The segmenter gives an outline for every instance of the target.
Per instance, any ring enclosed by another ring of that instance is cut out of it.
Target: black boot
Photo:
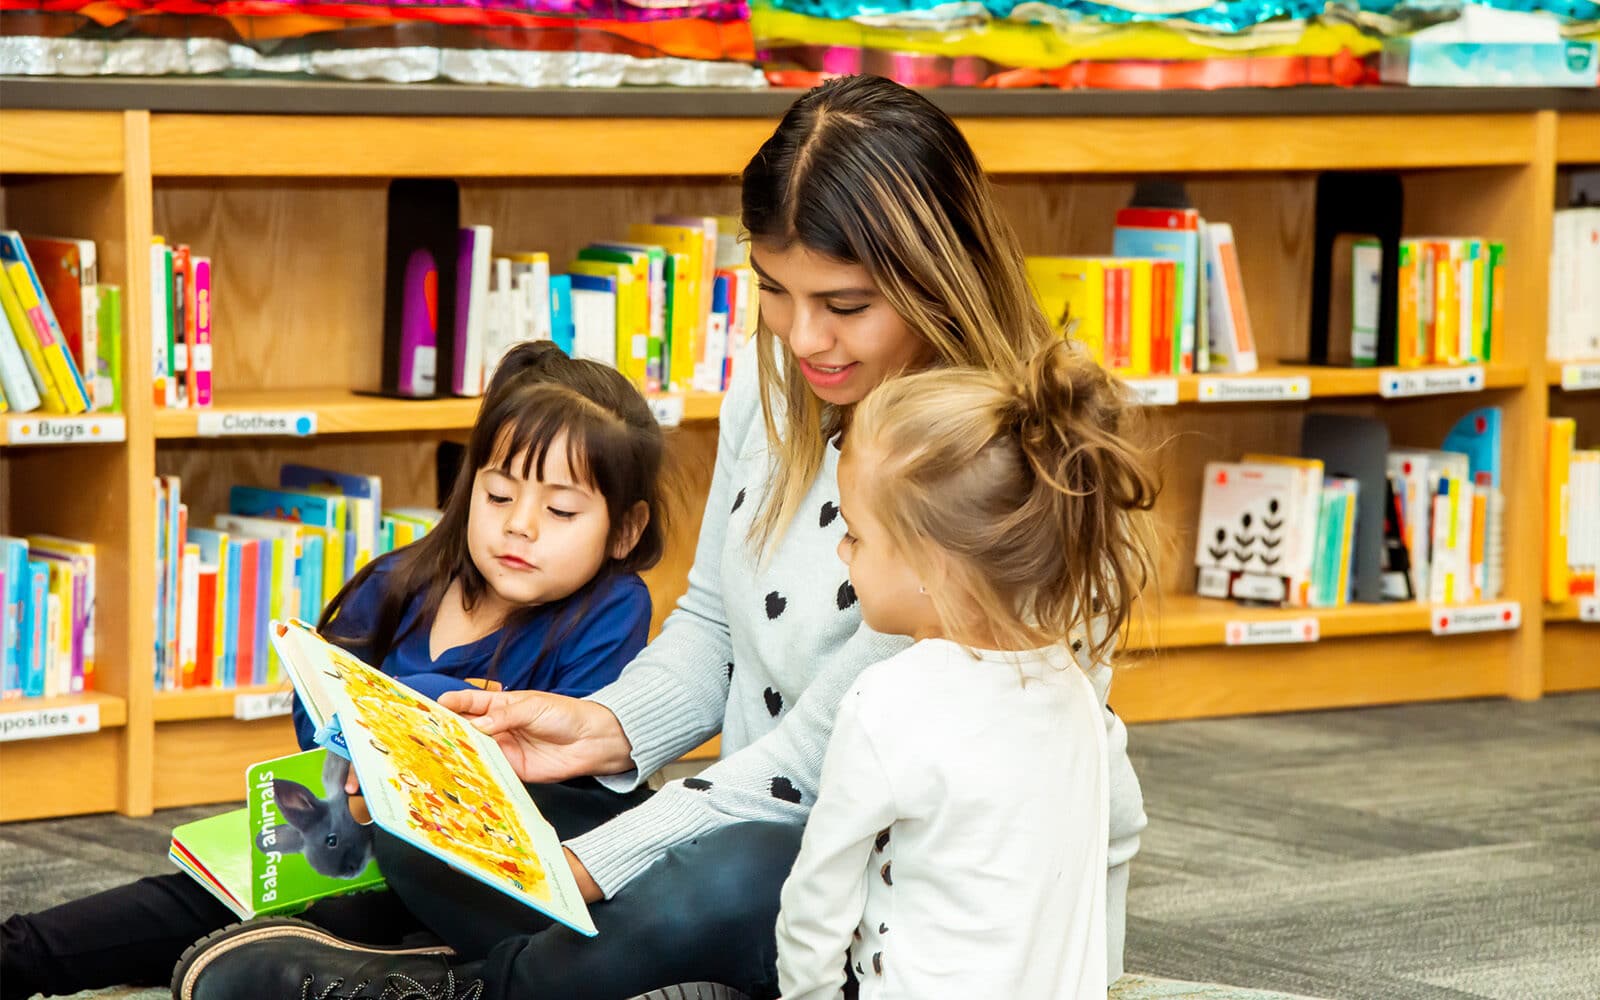
[[[482,1000],[482,981],[458,977],[447,961],[454,953],[446,946],[379,948],[346,941],[304,921],[277,918],[247,922],[214,933],[185,951],[173,972],[172,989],[175,1000],[406,1000]]]

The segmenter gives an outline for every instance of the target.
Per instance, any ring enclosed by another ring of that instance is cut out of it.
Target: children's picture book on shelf
[[[345,790],[349,761],[325,749],[316,749],[252,765],[245,771],[246,806],[174,828],[168,858],[242,919],[298,912],[317,899],[380,887],[385,883],[372,856],[371,831],[354,817]]]
[[[367,807],[376,825],[465,874],[588,936],[596,932],[553,827],[539,814],[496,742],[456,715],[321,638],[311,627],[296,621],[274,621],[270,639],[316,727],[318,744],[349,757],[360,780]]]

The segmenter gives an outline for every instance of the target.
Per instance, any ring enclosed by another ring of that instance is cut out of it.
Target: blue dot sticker
[[[300,436],[307,436],[313,432],[313,424],[311,418],[305,414],[296,419],[295,424],[295,433]]]

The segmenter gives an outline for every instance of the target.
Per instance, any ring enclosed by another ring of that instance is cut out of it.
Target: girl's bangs
[[[584,485],[596,487],[601,457],[611,450],[604,447],[604,439],[610,436],[612,421],[586,400],[558,387],[550,387],[556,391],[538,394],[547,398],[536,401],[521,397],[499,423],[492,440],[486,441],[485,453],[477,463],[478,468],[494,468],[511,477],[543,481],[549,451],[558,439],[565,436],[565,457],[572,474]]]

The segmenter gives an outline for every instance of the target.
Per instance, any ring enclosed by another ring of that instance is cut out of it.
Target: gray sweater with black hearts
[[[910,639],[876,633],[864,625],[845,569],[834,552],[845,528],[838,515],[837,452],[832,446],[798,514],[763,561],[746,535],[769,479],[769,450],[761,414],[755,357],[746,349],[722,407],[717,457],[687,590],[657,636],[612,684],[589,696],[615,713],[631,743],[635,771],[600,779],[618,791],[632,790],[660,767],[721,732],[721,759],[693,778],[669,783],[647,801],[568,844],[609,898],[674,845],[733,822],[756,820],[803,824],[816,796],[823,759],[840,700],[862,670],[909,647]],[[1111,782],[1110,866],[1131,859],[1145,823],[1141,792],[1127,755],[1126,729],[1106,710]],[[1109,666],[1082,663],[1104,704],[1110,680]]]

